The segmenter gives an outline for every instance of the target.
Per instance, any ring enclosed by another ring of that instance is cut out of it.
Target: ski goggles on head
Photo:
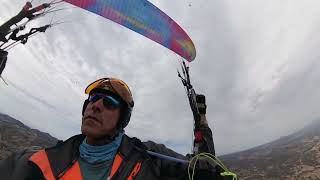
[[[92,91],[98,89],[103,90],[114,93],[115,94],[121,98],[128,106],[133,107],[134,105],[133,97],[129,88],[122,80],[114,78],[103,78],[97,80],[92,83],[86,88],[85,93],[90,95],[90,94],[95,91]]]
[[[101,99],[103,99],[103,104],[105,108],[110,109],[114,109],[121,108],[122,105],[121,101],[117,100],[116,98],[111,96],[112,95],[107,95],[98,93],[94,93],[90,95],[88,99],[89,101],[89,102],[93,103]]]

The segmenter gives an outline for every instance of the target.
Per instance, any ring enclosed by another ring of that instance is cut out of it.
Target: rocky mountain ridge
[[[20,151],[27,148],[34,146],[41,146],[45,147],[52,146],[56,144],[58,140],[50,135],[50,134],[39,131],[40,130],[33,129],[25,125],[19,121],[7,115],[3,114],[0,113],[0,160],[1,160],[7,157],[14,152]]]
[[[280,139],[248,150],[232,154],[226,155],[222,157],[225,163],[239,175],[240,179],[251,180],[255,180],[259,179],[270,180],[282,179],[291,180],[320,180],[320,121],[314,121],[314,122],[297,132],[287,136],[281,137]]]

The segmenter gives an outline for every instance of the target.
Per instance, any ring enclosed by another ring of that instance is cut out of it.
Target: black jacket
[[[149,150],[173,157],[187,160],[191,157],[190,155],[184,156],[177,153],[167,148],[163,145],[154,143],[150,141],[146,142],[142,142],[136,138],[131,138],[125,135],[118,151],[124,158],[123,162],[115,175],[112,179],[126,179],[137,162],[142,161],[141,169],[135,179],[144,180],[163,179],[167,180],[180,179],[188,179],[188,166],[185,164],[178,163],[149,155],[145,150]],[[31,180],[44,179],[41,170],[32,162],[28,160],[31,155],[38,150],[30,149],[13,155],[4,161],[0,163],[0,169],[1,179],[26,180]],[[70,168],[79,156],[79,146],[86,136],[81,135],[76,135],[65,141],[57,144],[56,146],[46,149],[46,151],[54,176],[58,179],[61,174]],[[200,180],[209,179],[213,180],[216,179],[222,179],[216,171],[216,168],[206,162],[203,161],[197,166],[195,179],[202,179]],[[208,135],[211,135],[211,131],[209,127],[204,127],[201,131]],[[202,148],[203,148],[207,145],[204,144]]]

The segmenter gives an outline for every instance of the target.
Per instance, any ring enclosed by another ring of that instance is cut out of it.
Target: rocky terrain
[[[46,133],[41,132],[38,130],[32,129],[19,121],[10,117],[11,116],[5,115],[0,113],[0,160],[1,160],[7,157],[14,152],[19,151],[32,146],[51,146],[57,143],[57,139],[53,137]]]
[[[283,137],[277,140],[267,144],[241,152],[223,156],[222,158],[229,167],[237,173],[241,180],[255,180],[259,179],[270,180],[320,180],[320,121],[314,121],[313,123],[299,131],[291,135]]]

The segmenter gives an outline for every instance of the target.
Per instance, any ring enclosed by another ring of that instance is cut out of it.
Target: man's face
[[[103,103],[103,99],[101,97],[100,99],[94,102],[90,102],[84,112],[83,118],[82,119],[82,123],[81,130],[83,134],[94,139],[97,139],[102,138],[106,136],[110,136],[114,135],[118,122],[120,115],[120,108],[112,109],[105,107]]]

